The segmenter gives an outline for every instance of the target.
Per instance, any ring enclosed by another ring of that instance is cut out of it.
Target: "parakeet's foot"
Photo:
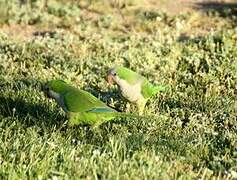
[[[131,103],[126,103],[125,112],[130,112],[131,107],[130,104]]]
[[[138,108],[138,113],[139,115],[143,115],[144,113],[144,108],[142,109]]]
[[[137,101],[136,105],[137,105],[139,115],[143,115],[145,107],[147,100],[143,99],[138,101]]]
[[[95,130],[99,129],[99,128],[102,123],[99,121],[97,122],[92,125],[92,129]]]
[[[68,119],[69,119],[67,125],[70,127],[76,126],[80,124],[81,123],[79,119],[80,118],[77,118],[76,114],[72,113],[67,113]]]

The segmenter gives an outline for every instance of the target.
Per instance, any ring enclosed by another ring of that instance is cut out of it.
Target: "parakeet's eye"
[[[107,75],[113,76],[117,76],[116,70],[114,68],[109,70]]]
[[[43,91],[49,91],[49,87],[48,86],[44,86],[46,87],[43,87]]]

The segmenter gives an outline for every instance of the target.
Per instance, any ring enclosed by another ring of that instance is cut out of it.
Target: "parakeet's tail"
[[[98,108],[92,109],[89,111],[88,112],[98,113],[96,114],[109,117],[113,117],[114,118],[109,118],[107,119],[111,120],[117,117],[122,118],[128,118],[143,119],[147,119],[156,117],[154,116],[144,116],[136,114],[131,113],[119,112],[114,109],[107,108],[101,107],[102,108]]]
[[[103,107],[98,107],[100,108],[95,108],[88,111],[87,112],[100,114],[101,115],[105,115],[111,117],[115,117],[113,118],[117,117],[134,118],[146,118],[148,117],[138,115],[136,114],[121,112],[122,111],[118,112],[117,110],[109,108]]]
[[[169,90],[171,88],[167,85],[157,85],[153,87],[153,95],[158,93],[159,92],[165,92]]]
[[[129,118],[144,119],[144,118],[147,119],[148,117],[143,116],[136,114],[130,113],[120,112],[116,112],[116,117]]]

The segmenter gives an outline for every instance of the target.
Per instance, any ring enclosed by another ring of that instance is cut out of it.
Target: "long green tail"
[[[108,108],[104,107],[100,107],[102,108],[95,108],[87,112],[93,113],[97,113],[103,115],[110,115],[114,117],[114,118],[117,117],[138,118],[151,118],[151,116],[143,116],[131,113],[119,112],[113,109]]]
[[[153,94],[155,94],[159,92],[165,92],[170,90],[170,87],[167,85],[156,85],[155,87],[154,85]]]
[[[151,119],[158,118],[158,116],[154,115],[145,115],[145,116],[132,113],[118,112],[117,111],[113,109],[112,111],[105,108],[97,108],[93,110],[92,111],[99,114],[96,115],[100,115],[101,112],[101,116],[108,117],[110,118],[100,123],[99,124],[99,125],[104,122],[107,121],[114,120],[116,118],[128,118],[132,120],[136,119],[140,120],[138,119],[145,119],[149,121]]]

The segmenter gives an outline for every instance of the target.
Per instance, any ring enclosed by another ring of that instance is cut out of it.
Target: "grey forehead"
[[[48,88],[49,90],[49,88],[48,84],[43,84],[45,85],[41,85],[43,86],[41,87],[43,91],[46,91]]]
[[[116,73],[116,69],[115,68],[111,68],[108,72],[108,74],[111,74],[112,75]]]

